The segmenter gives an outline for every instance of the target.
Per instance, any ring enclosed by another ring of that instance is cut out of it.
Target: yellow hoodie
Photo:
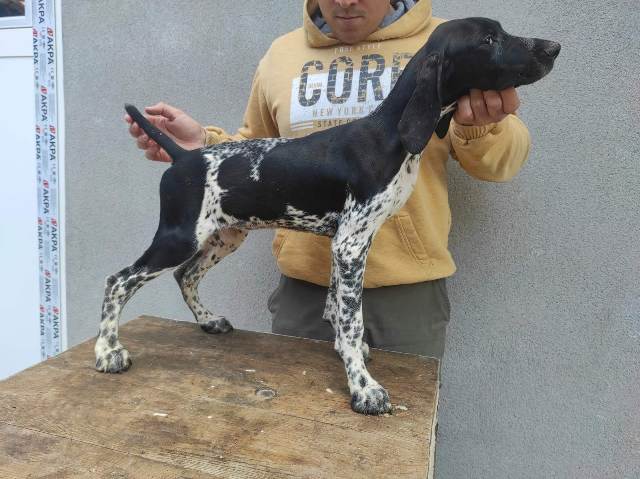
[[[260,62],[254,78],[243,126],[234,136],[217,127],[207,127],[207,144],[261,137],[299,137],[367,115],[386,97],[408,60],[425,42],[436,26],[445,20],[431,17],[431,1],[422,0],[392,24],[373,33],[364,41],[355,45],[345,45],[320,31],[310,18],[317,8],[317,0],[306,0],[303,15],[303,26],[275,40]],[[452,122],[448,134],[441,140],[434,135],[423,153],[419,175],[414,191],[401,210],[385,222],[374,239],[366,264],[364,284],[367,288],[420,282],[450,276],[456,268],[448,248],[448,238],[451,222],[447,188],[447,161],[450,154],[472,176],[487,181],[507,181],[517,173],[529,155],[530,139],[526,126],[515,116],[511,115],[499,123],[480,127],[464,126]],[[330,238],[308,233],[278,229],[272,245],[279,269],[284,275],[328,287],[330,272]]]

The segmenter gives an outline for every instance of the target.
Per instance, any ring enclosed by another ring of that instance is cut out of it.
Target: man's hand
[[[455,122],[461,125],[474,126],[482,126],[491,123],[496,123],[502,120],[509,114],[515,113],[521,104],[515,87],[497,92],[492,90],[484,91],[476,89],[472,89],[469,94],[462,97],[457,101],[457,108],[453,118]]]
[[[203,127],[195,120],[182,111],[170,105],[161,102],[153,106],[145,108],[146,116],[152,124],[167,134],[180,146],[189,150],[203,147],[206,133]],[[129,132],[136,140],[138,148],[145,151],[145,157],[151,160],[158,161],[171,162],[169,155],[138,126],[127,113],[125,120],[129,125]]]

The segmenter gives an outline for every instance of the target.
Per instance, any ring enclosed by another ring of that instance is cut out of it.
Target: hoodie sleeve
[[[457,160],[465,171],[474,177],[485,181],[503,182],[512,179],[518,172],[527,160],[531,144],[530,136],[527,128],[521,120],[515,115],[509,115],[503,121],[482,126],[471,126],[459,125],[452,119],[450,132],[451,150],[452,157]]]
[[[224,129],[214,126],[205,126],[206,132],[205,145],[211,145],[229,141],[243,141],[252,138],[265,138],[280,137],[279,132],[270,110],[268,102],[265,96],[264,87],[261,77],[261,70],[265,60],[263,59],[259,64],[253,79],[251,90],[247,106],[244,114],[243,125],[235,134],[229,134]]]

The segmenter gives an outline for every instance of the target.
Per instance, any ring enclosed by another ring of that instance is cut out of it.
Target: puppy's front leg
[[[384,388],[370,375],[365,365],[364,347],[362,339],[364,329],[361,302],[365,260],[368,249],[366,242],[361,249],[356,249],[357,243],[351,242],[337,242],[332,249],[340,277],[337,286],[337,320],[335,321],[337,349],[341,354],[346,370],[351,397],[351,406],[354,411],[366,414],[382,414],[391,411],[391,405],[388,394]]]
[[[323,315],[324,319],[329,321],[334,328],[336,334],[334,344],[334,349],[342,359],[341,341],[340,338],[341,333],[341,329],[338,324],[338,306],[337,299],[339,279],[339,268],[333,255],[332,258],[332,263],[330,283],[329,287]],[[365,362],[369,362],[369,347],[367,343],[362,341],[361,351],[364,358]]]

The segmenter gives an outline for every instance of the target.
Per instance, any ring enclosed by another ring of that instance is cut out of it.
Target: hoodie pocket
[[[416,230],[412,220],[408,213],[398,213],[394,218],[399,234],[408,251],[411,253],[415,260],[421,263],[428,262],[429,260],[429,256]]]

